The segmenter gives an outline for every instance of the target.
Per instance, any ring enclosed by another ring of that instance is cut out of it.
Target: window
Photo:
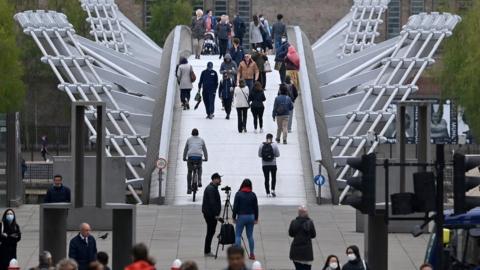
[[[420,13],[425,11],[425,0],[411,0],[410,5],[410,11],[411,15],[419,14]]]
[[[401,0],[391,0],[388,6],[387,15],[387,38],[391,38],[396,36],[399,35],[401,27],[401,21],[400,17],[401,9]]]

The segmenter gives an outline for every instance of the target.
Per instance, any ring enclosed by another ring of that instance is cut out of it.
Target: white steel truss
[[[344,58],[331,62],[327,65],[317,65],[317,73],[319,81],[323,84],[320,88],[323,106],[331,142],[331,150],[334,157],[335,166],[338,171],[337,180],[345,184],[344,178],[350,174],[357,175],[358,171],[352,172],[345,161],[351,157],[359,156],[364,148],[367,153],[374,152],[379,143],[383,141],[386,132],[395,120],[395,114],[391,109],[391,105],[394,100],[406,101],[410,94],[418,90],[416,83],[426,68],[435,62],[433,57],[442,41],[449,36],[456,25],[461,20],[459,16],[446,13],[422,13],[410,17],[408,22],[404,27],[399,37],[391,39]],[[367,138],[370,134],[374,134],[380,139],[371,141]],[[347,185],[340,197],[340,202],[349,190]]]
[[[15,19],[24,30],[25,34],[30,35],[43,54],[42,61],[50,66],[59,81],[59,90],[64,91],[72,102],[81,101],[104,101],[107,105],[107,112],[106,135],[107,143],[106,150],[107,156],[118,156],[125,157],[127,172],[127,186],[139,203],[141,202],[132,185],[143,181],[141,175],[145,167],[145,158],[147,149],[145,143],[149,130],[155,98],[159,95],[156,85],[158,81],[157,68],[144,63],[133,57],[104,47],[77,35],[64,14],[51,11],[27,11],[15,14]],[[96,108],[90,107],[86,112],[85,120],[91,140],[95,140],[97,133],[92,123],[96,118]]]

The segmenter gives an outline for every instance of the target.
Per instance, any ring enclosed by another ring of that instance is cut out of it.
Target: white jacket
[[[246,85],[244,88],[241,88],[237,86],[234,91],[234,104],[236,108],[248,108],[249,106],[248,98],[249,96],[249,89]]]

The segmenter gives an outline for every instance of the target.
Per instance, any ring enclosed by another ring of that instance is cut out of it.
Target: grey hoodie
[[[186,142],[183,154],[183,159],[185,160],[189,158],[190,157],[200,157],[200,159],[203,155],[205,160],[208,160],[208,154],[207,150],[206,145],[203,139],[198,136],[191,136]]]
[[[232,59],[231,55],[227,53],[223,59],[227,61],[222,62],[220,69],[220,73],[223,74],[228,72],[226,71],[230,71],[230,74],[232,78],[236,78],[237,70],[238,68],[236,62],[232,60]]]

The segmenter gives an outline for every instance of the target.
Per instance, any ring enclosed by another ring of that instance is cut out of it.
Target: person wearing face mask
[[[4,213],[0,225],[0,269],[5,270],[8,268],[9,264],[12,259],[17,258],[17,244],[21,239],[21,234],[19,226],[16,221],[15,213],[14,213],[13,209],[7,209]]]
[[[338,257],[335,255],[329,255],[327,258],[327,259],[323,268],[321,269],[324,270],[341,270],[341,268]]]
[[[298,209],[298,216],[293,220],[291,222],[289,229],[289,236],[294,238],[293,239],[290,250],[290,258],[293,262],[296,270],[310,270],[314,260],[312,243],[312,239],[316,237],[316,232],[315,227],[313,221],[309,218],[307,208],[304,206],[300,206]]]
[[[71,192],[69,188],[63,185],[63,179],[61,175],[55,175],[53,180],[54,184],[47,190],[47,193],[44,199],[44,203],[66,203],[71,202]]]
[[[353,245],[349,246],[346,250],[346,254],[348,259],[348,261],[342,268],[342,270],[369,270],[368,266],[364,260],[362,260],[359,249],[357,246]]]
[[[288,41],[286,36],[282,36],[281,39],[281,43],[280,47],[276,49],[275,62],[275,68],[279,73],[281,81],[281,83],[285,83],[286,73],[286,68],[285,63],[290,45]]]

